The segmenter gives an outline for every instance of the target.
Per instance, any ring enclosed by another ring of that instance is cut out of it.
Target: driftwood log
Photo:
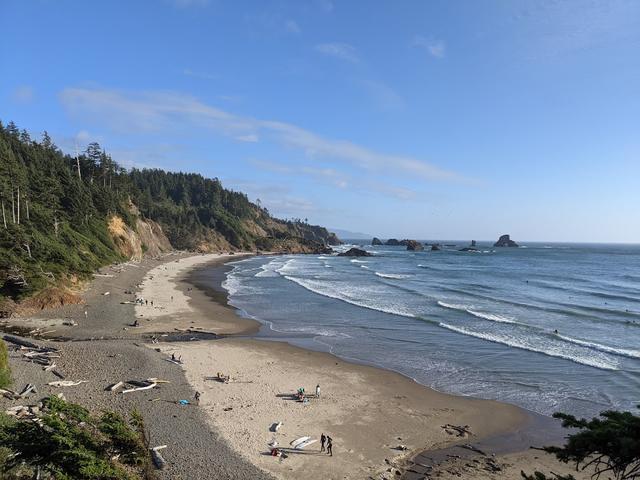
[[[165,468],[167,464],[166,460],[162,456],[160,453],[161,449],[167,448],[167,445],[163,445],[155,447],[150,448],[153,462],[156,467],[161,470]]]

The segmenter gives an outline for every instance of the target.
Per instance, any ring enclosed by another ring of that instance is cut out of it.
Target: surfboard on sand
[[[303,436],[296,439],[291,442],[290,443],[290,444],[294,449],[298,447],[298,445],[299,445],[310,440],[311,437],[307,436]]]
[[[310,445],[317,442],[317,440],[315,439],[310,439],[299,444],[295,447],[293,447],[297,450],[301,450]]]

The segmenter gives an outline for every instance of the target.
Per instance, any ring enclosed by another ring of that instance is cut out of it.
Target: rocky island
[[[371,245],[375,246],[379,246],[384,245],[382,241],[379,238],[375,237],[374,237],[371,243]]]
[[[514,241],[510,239],[510,235],[506,234],[500,236],[497,242],[494,243],[494,247],[518,247],[518,244]]]
[[[424,250],[424,248],[423,244],[415,240],[405,240],[403,241],[406,245],[406,249],[409,251],[420,251]]]
[[[364,250],[357,248],[353,247],[355,248],[351,248],[345,252],[339,253],[338,256],[351,257],[367,257],[372,256],[372,254]]]

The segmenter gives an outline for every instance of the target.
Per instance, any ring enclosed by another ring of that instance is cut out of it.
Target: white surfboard
[[[317,440],[315,439],[311,439],[309,440],[308,440],[299,444],[295,447],[294,448],[298,450],[301,450],[310,445],[317,442]]]
[[[300,437],[297,439],[293,440],[290,444],[294,449],[299,445],[310,440],[311,437],[307,436],[302,436],[304,437]]]

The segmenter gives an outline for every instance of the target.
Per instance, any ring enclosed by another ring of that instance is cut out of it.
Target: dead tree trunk
[[[2,213],[4,228],[7,229],[6,217],[5,212],[4,204],[4,200],[1,201],[2,209]]]
[[[20,224],[20,188],[18,185],[17,190],[17,224]]]
[[[26,218],[28,222],[30,220],[29,213],[29,200],[27,199],[25,199],[26,209]]]
[[[13,186],[11,192],[12,210],[12,219],[14,225],[16,223],[15,208],[15,203]]]
[[[76,165],[77,169],[78,177],[80,181],[82,180],[81,175],[80,163],[79,162],[78,147],[76,143]]]

